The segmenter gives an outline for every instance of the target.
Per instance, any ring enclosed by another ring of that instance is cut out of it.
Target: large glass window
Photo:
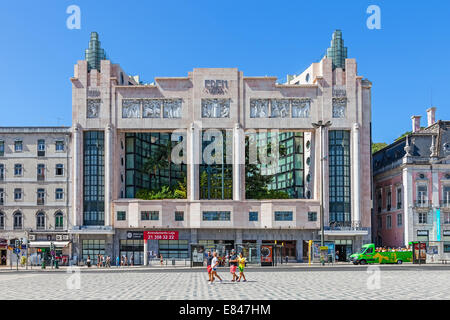
[[[129,239],[127,240],[120,240],[120,256],[123,257],[123,256],[127,257],[127,261],[128,265],[131,265],[131,261],[133,261],[133,265],[142,265],[144,262],[144,244],[143,240],[139,239],[140,240],[133,240]]]
[[[89,255],[91,262],[91,264],[97,264],[98,260],[98,255],[105,255],[105,240],[83,240],[82,243],[82,258],[85,263]]]
[[[208,130],[203,132],[202,137],[202,162],[200,166],[200,199],[232,199],[232,175],[233,171],[232,166],[232,132],[228,130]]]
[[[230,221],[230,217],[231,213],[230,211],[204,211],[203,214],[203,221]]]
[[[84,210],[83,221],[84,225],[104,225],[104,153],[104,131],[88,131],[84,133],[84,196]]]
[[[301,132],[280,132],[263,131],[255,133],[247,133],[246,138],[246,199],[285,199],[289,198],[294,199],[305,198],[304,157],[304,134]],[[278,146],[278,161],[275,153],[272,149]]]
[[[149,200],[171,198],[187,198],[185,193],[186,187],[185,179],[186,175],[186,162],[179,159],[172,159],[172,151],[179,143],[183,143],[184,138],[182,134],[176,136],[171,133],[157,132],[150,133],[126,133],[126,162],[125,160],[126,171],[125,181],[126,185],[126,198],[141,198]],[[183,157],[185,156],[181,151],[178,156]]]
[[[188,251],[188,241],[186,240],[159,240],[159,254],[163,256],[163,259],[171,258],[180,259],[185,259],[189,258]]]
[[[329,212],[329,223],[338,226],[351,226],[351,199],[350,188],[351,184],[350,177],[350,131],[329,131]]]

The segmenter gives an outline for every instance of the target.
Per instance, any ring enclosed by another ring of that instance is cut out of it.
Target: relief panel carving
[[[289,117],[290,113],[290,101],[287,99],[272,99],[271,102],[271,118],[285,118]]]
[[[182,117],[181,110],[181,99],[167,99],[169,100],[164,100],[163,114],[164,118],[180,118]]]
[[[100,99],[88,99],[87,102],[87,114],[86,112],[87,118],[98,118],[99,116],[100,107],[101,101]]]
[[[310,116],[310,108],[311,102],[308,98],[308,100],[295,99],[293,100],[292,101],[292,118],[309,118]]]
[[[139,118],[140,116],[140,101],[138,100],[132,99],[122,100],[122,118]]]
[[[345,98],[333,98],[332,110],[333,118],[345,118],[346,109],[347,103],[347,99]]]
[[[267,99],[251,99],[250,102],[250,118],[267,118],[269,115],[269,100]]]
[[[162,102],[161,100],[149,99],[144,99],[142,103],[143,103],[143,118],[160,118],[161,116],[161,108]]]
[[[202,118],[229,118],[230,114],[230,99],[202,99]]]

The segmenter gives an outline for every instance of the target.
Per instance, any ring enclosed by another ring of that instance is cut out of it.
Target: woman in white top
[[[211,270],[212,275],[211,276],[211,280],[210,284],[212,284],[215,278],[213,277],[216,276],[222,283],[222,281],[221,277],[217,274],[217,269],[219,264],[219,260],[217,257],[217,252],[214,252],[213,254],[213,258],[211,264],[212,272]]]

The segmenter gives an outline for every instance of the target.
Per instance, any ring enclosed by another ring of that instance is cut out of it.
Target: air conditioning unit
[[[29,235],[28,238],[30,241],[35,241],[36,237],[35,235]]]
[[[66,234],[64,235],[63,236],[63,240],[68,241],[69,240],[69,236],[70,235]]]
[[[56,241],[62,241],[62,235],[56,235]]]

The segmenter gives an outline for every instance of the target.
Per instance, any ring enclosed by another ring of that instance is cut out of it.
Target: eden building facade
[[[68,137],[67,150],[66,178],[69,182],[64,190],[68,205],[63,208],[42,208],[50,222],[54,210],[61,210],[64,216],[63,234],[68,234],[69,258],[84,262],[88,255],[95,261],[98,254],[133,257],[134,264],[146,263],[150,253],[172,258],[190,258],[192,243],[226,250],[241,246],[252,259],[259,260],[259,247],[267,243],[282,245],[282,253],[292,261],[305,261],[310,240],[321,240],[320,211],[323,202],[325,242],[333,241],[342,261],[365,243],[371,241],[371,82],[358,75],[356,60],[347,58],[341,32],[336,30],[326,56],[299,75],[288,76],[286,83],[279,83],[276,77],[249,77],[236,68],[197,68],[183,76],[170,78],[160,77],[150,84],[141,83],[138,76],[130,76],[119,65],[107,60],[96,33],[92,33],[85,60],[77,61],[72,79],[72,127],[63,130]],[[21,210],[21,203],[13,201],[12,192],[18,180],[0,181],[0,188],[7,191],[7,201],[0,205],[0,239],[8,232],[15,232],[12,222],[14,211]],[[142,240],[144,231],[176,231],[177,239]],[[0,154],[0,163],[13,170],[14,151],[5,148],[4,155]],[[28,234],[36,235],[35,216],[39,208],[34,207],[25,219],[30,221]],[[17,137],[6,138],[3,134],[7,128],[1,128],[0,143],[10,144],[25,134],[17,131]],[[314,126],[330,121],[331,125]]]

